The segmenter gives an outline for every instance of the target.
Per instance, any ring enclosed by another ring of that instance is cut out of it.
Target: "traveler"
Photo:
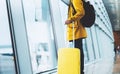
[[[84,74],[84,57],[83,48],[83,44],[82,43],[83,39],[87,37],[87,32],[86,34],[85,26],[84,28],[79,20],[85,15],[84,7],[83,9],[83,4],[82,0],[70,0],[74,7],[76,11],[76,14],[72,6],[70,5],[72,4],[69,5],[68,10],[68,17],[66,21],[65,22],[66,26],[67,24],[67,40],[71,42],[74,40],[75,42],[74,46],[75,44],[75,48],[79,48],[80,49],[81,57],[81,65],[80,63],[81,67],[80,66],[81,70],[81,74]],[[73,28],[74,26],[74,30]]]

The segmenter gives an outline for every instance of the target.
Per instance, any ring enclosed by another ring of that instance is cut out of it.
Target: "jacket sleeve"
[[[80,0],[74,0],[72,1],[75,11],[76,9],[76,11],[75,15],[74,15],[68,19],[73,21],[81,19],[84,15],[85,13],[83,6],[83,2]]]

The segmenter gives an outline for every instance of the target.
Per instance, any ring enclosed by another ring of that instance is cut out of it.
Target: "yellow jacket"
[[[71,4],[69,7],[68,12],[68,20],[71,20],[75,22],[67,25],[67,40],[73,40],[73,31],[74,33],[74,38],[77,39],[82,38],[86,38],[87,36],[86,30],[85,29],[79,21],[84,15],[85,13],[83,6],[83,4],[81,0],[71,0],[71,2],[73,5],[76,11],[76,14],[73,15],[74,10]],[[74,32],[73,29],[73,25],[74,23]]]

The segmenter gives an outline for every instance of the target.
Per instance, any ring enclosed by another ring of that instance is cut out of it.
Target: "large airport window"
[[[55,47],[55,43],[54,43],[55,41],[53,32],[53,28],[51,18],[52,20],[51,16],[49,1],[50,0],[23,0],[23,4],[25,17],[26,26],[27,30],[28,40],[31,57],[33,71],[34,73],[38,73],[48,70],[55,68],[57,65],[56,61],[57,59]]]
[[[6,0],[0,0],[0,74],[16,74],[15,71],[15,64],[14,60],[13,51],[11,39],[9,25],[8,15],[7,10]]]

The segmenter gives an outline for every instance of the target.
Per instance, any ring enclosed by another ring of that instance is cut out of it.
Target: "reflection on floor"
[[[113,74],[120,74],[120,53],[117,53],[116,56],[115,64],[113,70]]]

